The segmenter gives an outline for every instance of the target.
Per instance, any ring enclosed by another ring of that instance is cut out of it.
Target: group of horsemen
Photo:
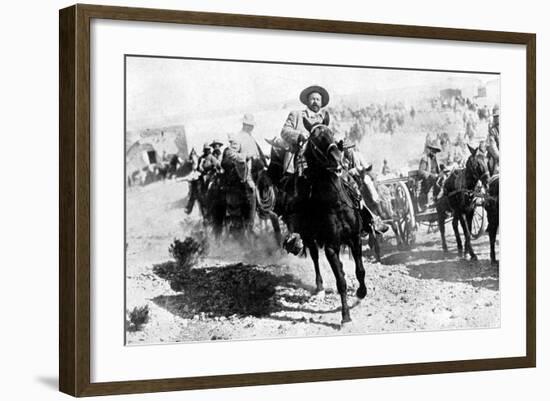
[[[301,110],[292,111],[284,123],[279,137],[267,141],[272,147],[271,157],[266,156],[254,138],[252,133],[256,124],[253,115],[245,114],[242,120],[242,128],[237,134],[228,134],[228,144],[222,152],[222,143],[218,141],[204,144],[203,153],[196,162],[197,178],[190,181],[190,193],[186,212],[191,213],[194,203],[200,196],[201,191],[205,191],[213,177],[223,175],[228,185],[234,184],[244,189],[250,215],[246,216],[249,222],[253,222],[256,211],[256,181],[260,171],[277,172],[270,177],[274,185],[278,185],[284,177],[307,179],[307,164],[304,153],[310,133],[303,124],[307,121],[311,127],[320,124],[329,124],[330,116],[326,108],[330,99],[328,91],[320,86],[315,85],[305,88],[300,94],[299,99],[306,107]],[[342,155],[341,166],[350,191],[358,201],[357,206],[363,217],[366,212],[372,216],[382,216],[379,196],[373,180],[371,163],[366,163],[351,141],[346,137],[336,143]],[[419,208],[423,209],[428,205],[429,192],[436,199],[442,186],[442,179],[448,172],[439,161],[437,154],[442,151],[440,144],[435,141],[427,141],[424,154],[419,163],[418,174],[420,179]],[[499,108],[494,106],[492,116],[492,124],[489,124],[487,137],[474,146],[486,155],[491,176],[498,173],[499,155]],[[360,188],[365,185],[370,195],[369,210],[362,198]],[[375,230],[386,232],[387,228],[379,218],[375,218]],[[281,166],[276,170],[268,168],[269,164]],[[384,162],[384,170],[389,168]]]

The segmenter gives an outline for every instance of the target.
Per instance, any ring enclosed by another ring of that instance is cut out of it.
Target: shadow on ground
[[[499,266],[492,266],[489,260],[484,260],[473,261],[457,256],[456,252],[444,252],[441,250],[423,250],[417,251],[413,250],[394,253],[386,256],[382,258],[382,263],[387,265],[404,264],[410,276],[418,279],[429,280],[435,279],[450,282],[457,282],[466,283],[476,287],[480,287],[497,291],[499,290]]]
[[[475,262],[464,260],[457,260],[450,263],[443,261],[423,263],[407,266],[410,276],[420,279],[429,280],[435,279],[450,282],[457,282],[469,284],[477,288],[481,287],[487,289],[497,291],[499,290],[499,267],[491,265],[489,261],[479,261]]]
[[[300,322],[304,319],[287,316],[276,316],[277,312],[300,312],[316,314],[333,313],[338,313],[341,308],[332,308],[328,310],[312,307],[308,303],[311,298],[310,287],[302,283],[290,274],[280,275],[274,274],[264,267],[239,263],[225,266],[193,269],[186,273],[182,274],[174,262],[167,262],[154,266],[153,270],[156,275],[168,281],[172,289],[179,293],[175,295],[166,295],[155,297],[152,301],[157,305],[178,316],[191,320],[195,315],[203,313],[209,317],[228,317],[234,315],[240,316],[269,317],[270,319]],[[310,321],[308,322],[325,325],[335,328],[338,326],[323,322]]]

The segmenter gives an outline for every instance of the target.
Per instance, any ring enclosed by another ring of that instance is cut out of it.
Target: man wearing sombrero
[[[222,152],[221,153],[221,148],[223,145],[222,141],[214,140],[213,141],[210,145],[210,146],[212,149],[212,154],[217,160],[221,162]]]
[[[488,130],[487,143],[487,155],[489,171],[492,176],[499,173],[499,105],[494,105],[492,112],[493,123],[489,126]]]
[[[418,171],[421,181],[420,195],[418,201],[420,209],[425,209],[428,202],[428,194],[433,187],[433,196],[435,200],[440,190],[439,186],[435,185],[441,172],[440,166],[436,156],[441,150],[441,148],[435,139],[427,142],[426,145],[426,150],[420,161]]]
[[[303,125],[303,118],[307,119],[311,124],[322,123],[328,124],[329,120],[328,112],[324,109],[329,102],[329,95],[326,89],[317,85],[313,85],[304,89],[300,94],[299,99],[306,107],[306,109],[293,111],[288,116],[283,126],[281,133],[281,137],[289,146],[290,150],[285,156],[284,165],[286,173],[295,173],[302,174],[305,167],[305,159],[302,154],[304,150],[302,146],[306,141],[310,134]]]

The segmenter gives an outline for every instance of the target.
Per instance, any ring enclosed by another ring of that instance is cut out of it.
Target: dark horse
[[[318,247],[324,247],[326,257],[334,274],[342,306],[342,324],[352,321],[347,300],[347,286],[340,254],[341,247],[346,244],[350,249],[355,262],[355,271],[359,286],[356,294],[361,300],[367,293],[365,282],[365,270],[363,265],[361,243],[362,220],[358,206],[350,196],[341,177],[341,155],[330,129],[324,124],[311,125],[304,118],[304,125],[311,134],[306,144],[304,153],[307,163],[307,180],[297,180],[298,198],[295,211],[287,221],[291,232],[299,233],[312,258],[315,267],[317,291],[322,291],[323,283],[319,267],[319,256]]]
[[[487,229],[490,240],[490,254],[491,262],[494,266],[498,263],[496,259],[495,248],[496,237],[499,225],[499,175],[495,175],[489,179],[488,184],[487,195],[485,201],[485,208],[487,212],[488,225]]]
[[[452,224],[456,239],[459,255],[463,255],[463,248],[461,238],[458,229],[458,223],[460,222],[464,235],[465,241],[464,247],[473,261],[478,259],[471,245],[471,230],[474,213],[475,199],[474,200],[475,188],[480,180],[486,188],[489,177],[489,172],[485,155],[476,148],[469,147],[471,154],[467,161],[464,169],[458,169],[453,171],[445,181],[443,185],[443,197],[437,201],[436,206],[438,217],[438,223],[441,236],[443,251],[448,251],[445,235],[445,223],[447,211],[451,211],[453,217]]]
[[[223,173],[218,172],[210,181],[206,193],[206,207],[205,220],[212,225],[215,238],[219,239],[225,228],[227,234],[238,241],[243,241],[251,239],[256,203],[255,196],[242,178],[247,176],[246,166],[222,162]]]

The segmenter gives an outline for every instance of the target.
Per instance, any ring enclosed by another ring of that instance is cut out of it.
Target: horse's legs
[[[309,250],[311,258],[313,262],[315,271],[316,293],[321,293],[324,289],[322,276],[320,271],[319,260],[319,252],[316,243],[312,241],[308,241],[306,246]]]
[[[354,260],[355,264],[355,269],[356,277],[359,283],[359,288],[357,289],[356,296],[361,299],[365,297],[367,293],[367,289],[365,283],[365,270],[363,265],[361,243],[361,239],[359,235],[350,242],[350,246]]]
[[[477,258],[476,254],[475,254],[471,244],[471,237],[467,221],[465,214],[459,214],[459,220],[461,224],[463,231],[465,239],[465,251],[469,253],[471,260],[477,260]]]
[[[437,210],[438,221],[438,225],[440,233],[442,245],[442,248],[444,252],[448,252],[448,248],[445,235],[445,227],[446,213],[445,209],[441,203],[442,202],[437,202],[436,210]]]
[[[379,242],[375,231],[372,226],[371,224],[368,231],[368,239],[369,247],[374,250],[375,255],[376,259],[377,262],[381,262],[381,258]]]
[[[275,240],[278,247],[281,246],[282,243],[281,230],[279,222],[278,216],[274,214],[270,216],[270,221],[271,221],[274,232]]]
[[[496,265],[497,263],[495,251],[496,233],[497,235],[498,225],[499,221],[498,210],[487,210],[488,222],[488,227],[487,229],[489,234],[490,242],[490,256],[492,265]]]
[[[346,323],[351,321],[349,309],[347,302],[347,286],[344,273],[343,267],[338,255],[339,251],[329,245],[325,245],[325,254],[328,261],[333,271],[336,280],[337,288],[341,298],[342,310],[342,323]]]
[[[460,257],[463,253],[463,246],[462,241],[458,227],[459,220],[457,216],[453,214],[452,225],[455,236],[457,245],[457,249]]]

